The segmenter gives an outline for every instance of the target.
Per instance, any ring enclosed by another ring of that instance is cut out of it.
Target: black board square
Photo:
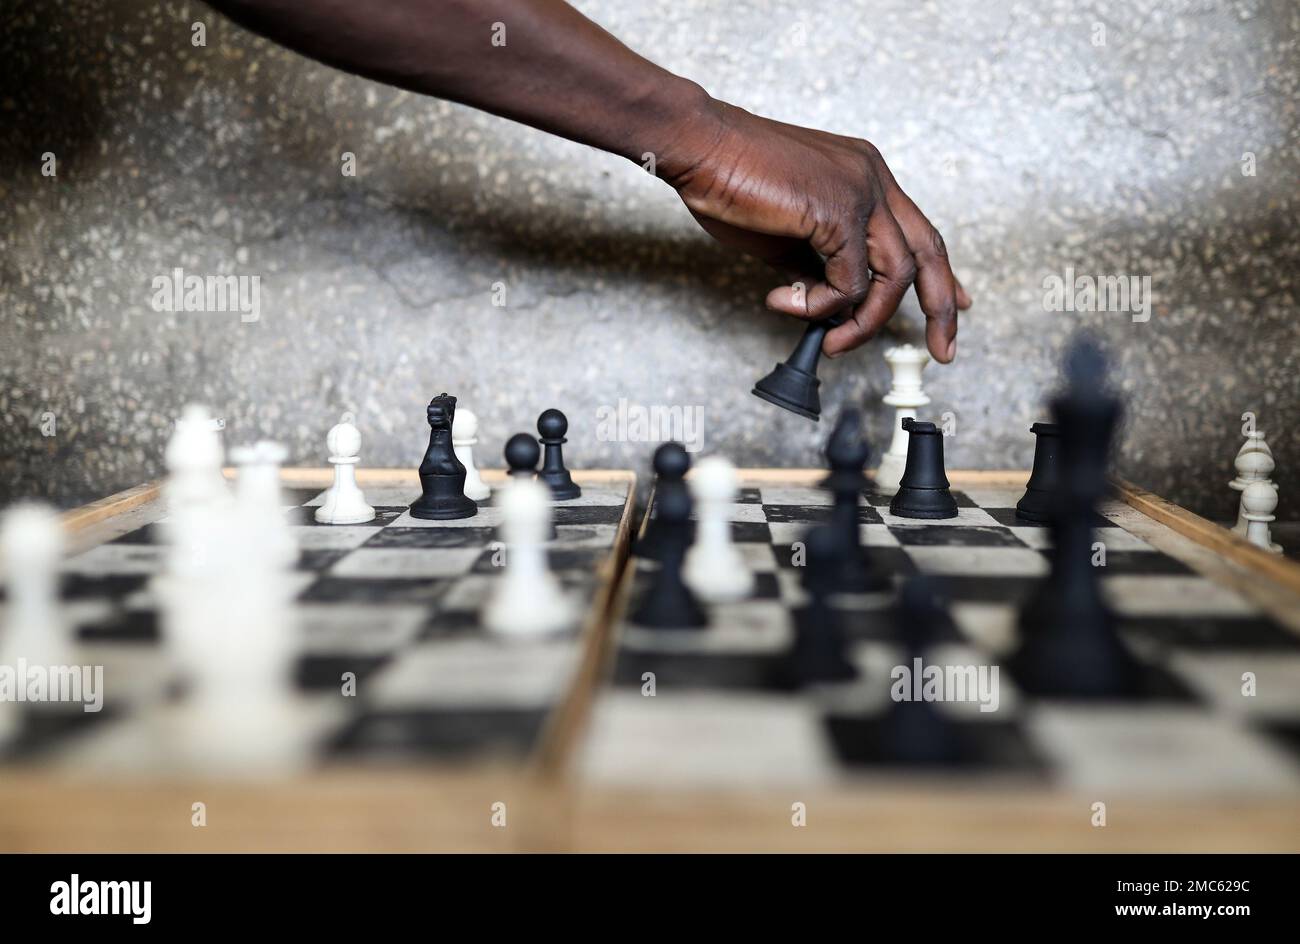
[[[766,544],[771,543],[771,532],[768,524],[761,522],[738,522],[732,521],[730,525],[731,535],[733,542]]]
[[[970,771],[986,769],[992,772],[1046,773],[1047,765],[1034,749],[1027,734],[1015,722],[965,722],[953,720],[950,725],[957,745],[957,754],[949,764],[925,766],[921,769]],[[904,765],[890,755],[887,738],[889,728],[884,716],[863,717],[847,715],[830,715],[825,719],[826,729],[837,755],[845,765],[878,768],[918,769],[916,765]],[[911,705],[900,705],[893,710],[907,710]]]
[[[343,677],[345,673],[353,673],[359,682],[386,664],[391,658],[390,654],[362,655],[358,654],[338,655],[325,655],[309,654],[299,658],[295,671],[296,684],[302,689],[310,691],[332,690],[341,692],[344,682]]]
[[[300,601],[310,603],[392,603],[431,604],[436,602],[454,580],[446,579],[401,579],[383,580],[368,578],[362,579],[322,576],[307,587],[298,597]]]
[[[1169,555],[1153,550],[1108,550],[1105,554],[1105,566],[1096,566],[1101,576],[1114,575],[1186,575],[1195,573],[1191,568]]]
[[[890,525],[889,532],[904,546],[950,546],[973,547],[1026,547],[1025,543],[1007,529],[1001,527],[977,526],[963,527],[919,524],[915,525]]]
[[[614,684],[624,686],[642,686],[643,673],[654,673],[657,693],[661,696],[665,691],[703,689],[784,690],[784,654],[775,653],[651,652],[621,648],[617,655],[614,672]]]
[[[622,506],[572,506],[556,505],[553,510],[553,523],[557,525],[616,525],[620,522],[623,511]]]
[[[135,529],[113,539],[106,543],[113,544],[142,545],[165,544],[161,535],[159,526],[154,522]]]
[[[361,546],[368,548],[460,548],[485,546],[494,540],[494,529],[477,527],[448,527],[444,528],[428,527],[387,527],[368,538]]]
[[[78,625],[77,636],[81,641],[100,643],[125,643],[156,642],[162,638],[158,612],[150,610],[119,610],[107,621]]]
[[[1135,643],[1201,651],[1273,650],[1294,652],[1300,648],[1300,638],[1266,617],[1164,616],[1126,616],[1120,619],[1119,629],[1124,638]]]
[[[739,491],[735,502],[743,504],[761,504],[761,490],[757,487],[742,487]]]
[[[829,521],[832,511],[832,506],[826,505],[777,505],[763,504],[763,510],[766,520],[771,523],[799,523],[812,525]]]
[[[361,716],[339,734],[332,745],[333,752],[348,758],[381,761],[387,759],[399,760],[413,756],[447,758],[460,758],[478,755],[522,756],[528,754],[540,735],[547,714],[543,709],[523,708],[477,708],[467,706],[454,709],[394,711],[378,712]]]

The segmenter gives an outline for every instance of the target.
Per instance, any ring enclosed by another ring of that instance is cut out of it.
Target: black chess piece
[[[1033,522],[1045,522],[1049,520],[1050,510],[1058,480],[1058,458],[1060,447],[1060,428],[1055,423],[1034,423],[1030,430],[1036,437],[1036,443],[1032,469],[1025,493],[1016,505],[1017,516]]]
[[[788,660],[790,682],[796,686],[849,680],[857,677],[858,671],[846,656],[846,642],[840,621],[841,616],[829,603],[830,595],[836,591],[835,568],[838,558],[839,542],[831,525],[817,525],[805,535],[805,565],[801,574],[801,583],[809,596],[809,603],[795,613],[795,636]]]
[[[817,373],[824,339],[829,329],[842,323],[842,319],[838,316],[810,323],[789,358],[785,361],[777,364],[773,371],[755,383],[752,394],[796,414],[815,421],[819,421],[821,410],[819,391],[820,383]]]
[[[533,479],[536,475],[536,469],[541,453],[541,448],[536,438],[529,434],[521,432],[513,435],[506,443],[504,449],[504,458],[508,467],[508,473],[511,477]]]
[[[452,441],[452,425],[457,399],[444,392],[431,400],[425,413],[431,429],[428,447],[419,469],[423,495],[410,505],[410,513],[413,517],[428,520],[444,520],[468,518],[477,514],[478,505],[464,494],[466,470],[455,454]]]
[[[912,687],[893,698],[883,722],[881,747],[884,759],[894,763],[923,766],[945,766],[961,763],[968,750],[966,740],[955,722],[941,714],[934,703],[915,696],[921,686],[915,676],[918,665],[923,667],[946,619],[946,613],[939,585],[931,578],[922,576],[912,578],[903,584],[897,609],[900,636]]]
[[[874,569],[860,539],[859,507],[864,491],[870,484],[863,471],[869,457],[869,447],[861,433],[861,411],[850,408],[842,412],[827,444],[826,455],[831,472],[821,484],[833,494],[831,528],[837,542],[838,551],[832,565],[836,591],[844,593],[872,593],[890,590],[892,585],[888,577]]]
[[[1020,686],[1032,694],[1076,698],[1136,697],[1142,694],[1143,671],[1118,634],[1116,618],[1102,596],[1098,569],[1093,566],[1093,521],[1096,505],[1107,489],[1106,470],[1111,439],[1120,415],[1120,401],[1105,388],[1106,361],[1097,343],[1085,337],[1073,342],[1067,357],[1067,390],[1052,401],[1052,412],[1059,428],[1060,452],[1057,489],[1052,493],[1048,511],[1052,536],[1049,573],[1021,614],[1019,622],[1021,644],[1008,663]]]
[[[686,490],[685,476],[691,465],[690,455],[681,443],[667,442],[656,448],[653,458],[653,468],[656,475],[654,489],[656,504],[663,494],[675,489]],[[647,521],[645,533],[637,543],[636,554],[644,559],[657,560],[667,531],[671,531],[674,526],[665,524],[656,514]],[[692,526],[689,520],[679,526],[688,531]]]
[[[572,479],[570,472],[565,468],[562,453],[562,444],[566,442],[565,436],[568,426],[567,417],[557,409],[548,409],[538,417],[537,427],[544,452],[542,468],[537,478],[549,487],[554,500],[559,501],[577,498],[581,495],[581,489]]]
[[[950,486],[945,471],[942,432],[931,422],[922,422],[909,418],[904,418],[901,425],[909,434],[906,463],[899,487],[889,506],[890,513],[897,517],[920,519],[945,519],[957,516],[957,505],[949,490]]]
[[[690,519],[692,500],[688,489],[671,489],[655,498],[656,514],[669,529],[661,541],[659,557],[660,564],[631,620],[637,625],[670,630],[704,628],[709,621],[706,614],[683,579],[682,569],[690,541],[689,532],[686,527]]]

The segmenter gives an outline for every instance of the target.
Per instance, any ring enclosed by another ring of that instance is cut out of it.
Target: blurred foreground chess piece
[[[545,542],[551,530],[551,497],[547,488],[537,481],[520,477],[512,480],[498,492],[496,501],[501,513],[500,535],[505,547],[505,572],[497,582],[483,612],[483,623],[492,632],[509,638],[529,638],[561,631],[573,625],[575,612],[556,577],[548,569]]]
[[[701,460],[688,483],[695,504],[697,523],[695,540],[685,558],[684,575],[686,582],[702,601],[714,603],[733,602],[747,598],[754,588],[754,577],[744,557],[732,539],[730,509],[739,492],[737,472],[731,462],[718,455]]]
[[[672,491],[688,489],[684,479],[691,466],[691,456],[679,442],[666,442],[656,448],[652,461],[655,474],[654,491],[656,509],[660,497]],[[658,560],[665,541],[670,540],[669,533],[674,526],[665,524],[656,511],[647,522],[644,534],[635,546],[635,553],[646,560]],[[692,526],[689,520],[680,526],[688,532],[686,539],[689,543],[689,531]]]

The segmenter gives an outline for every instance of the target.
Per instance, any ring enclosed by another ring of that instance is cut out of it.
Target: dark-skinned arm
[[[956,354],[957,313],[971,302],[951,271],[942,237],[896,183],[878,150],[867,141],[771,121],[710,97],[699,85],[652,64],[561,0],[209,0],[210,4],[243,25],[283,45],[332,66],[414,92],[463,103],[639,162],[652,153],[656,174],[673,187],[704,229],[718,240],[764,260],[797,284],[772,289],[767,306],[803,319],[822,319],[843,310],[847,321],[827,333],[823,349],[832,356],[861,345],[890,318],[913,282],[927,320],[927,344],[935,358],[946,363]]]

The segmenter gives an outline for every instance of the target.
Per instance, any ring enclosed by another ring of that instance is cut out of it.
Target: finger
[[[769,308],[809,320],[819,320],[857,305],[865,299],[872,284],[867,229],[851,219],[840,225],[838,232],[820,243],[814,242],[811,247],[824,258],[824,277],[809,284],[779,287],[770,291],[765,302]]]
[[[841,325],[829,330],[823,344],[823,353],[833,357],[860,346],[875,334],[894,314],[916,276],[916,264],[900,227],[886,208],[880,206],[870,219],[866,243],[871,276],[869,290],[864,300],[855,306],[850,317]]]
[[[955,357],[958,326],[958,283],[951,269],[943,237],[907,195],[895,188],[887,198],[915,259],[917,267],[916,289],[918,300],[927,320],[927,346],[937,361],[947,363]]]
[[[973,301],[959,279],[956,280],[957,296],[957,302],[959,310],[966,310],[972,307]]]

